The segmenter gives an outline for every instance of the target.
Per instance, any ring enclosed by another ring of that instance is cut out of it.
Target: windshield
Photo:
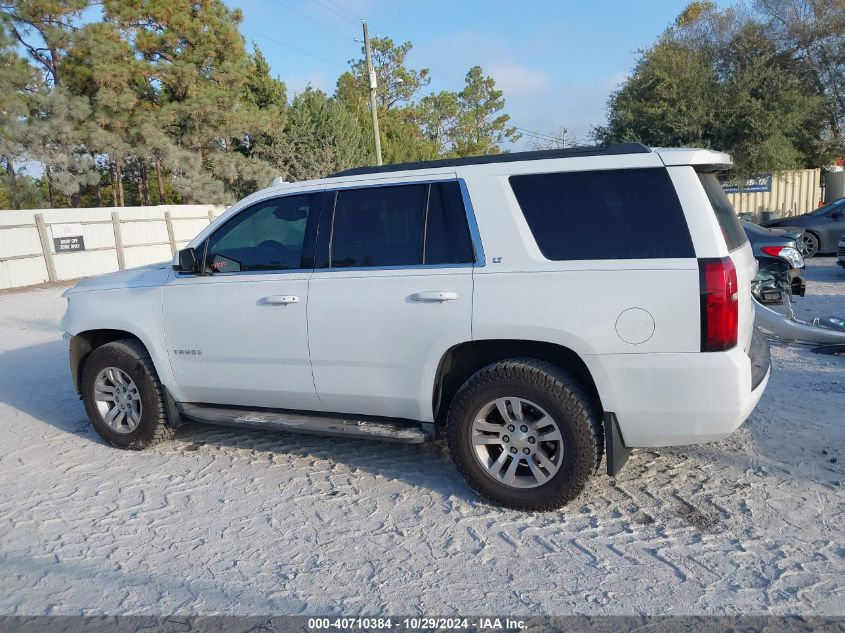
[[[819,208],[814,211],[810,212],[810,215],[823,215],[828,212],[836,209],[841,208],[845,209],[845,198],[839,198]]]

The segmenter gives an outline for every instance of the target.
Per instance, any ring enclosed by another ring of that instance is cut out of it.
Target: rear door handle
[[[261,298],[260,303],[267,305],[285,305],[299,303],[300,300],[298,296],[288,295],[272,295]]]
[[[454,301],[458,299],[458,295],[456,292],[448,291],[425,291],[410,295],[410,299],[415,302],[441,303],[448,301]]]

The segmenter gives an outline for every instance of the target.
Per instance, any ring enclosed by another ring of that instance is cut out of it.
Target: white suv
[[[736,430],[758,402],[769,376],[768,346],[756,332],[749,283],[756,271],[756,259],[714,173],[732,165],[728,154],[696,149],[656,149],[627,145],[510,154],[351,170],[325,179],[272,186],[236,203],[168,263],[86,279],[65,293],[69,303],[62,325],[70,337],[71,372],[92,423],[106,441],[120,448],[141,449],[188,421],[414,442],[444,436],[457,467],[480,495],[517,509],[552,509],[574,499],[606,455],[608,474],[617,474],[631,449],[714,441]]]

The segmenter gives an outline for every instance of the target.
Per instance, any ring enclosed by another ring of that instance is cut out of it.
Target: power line
[[[547,140],[552,141],[557,141],[561,140],[560,138],[544,133],[539,132],[523,128],[516,126],[512,126],[517,130],[529,136],[535,137],[539,139]]]
[[[324,62],[341,68],[346,69],[344,65],[311,52],[286,43],[271,37],[244,27],[242,25],[241,29],[246,32],[250,33],[255,36],[266,40],[295,51],[314,58]]]
[[[346,9],[337,3],[330,0],[312,0],[317,4],[337,15],[342,18],[358,22],[359,18],[355,16],[352,12]]]
[[[360,17],[335,0],[314,0],[319,4],[327,4],[337,8],[340,11],[350,16],[351,19],[358,21]]]
[[[318,24],[348,39],[354,39],[354,37],[306,13],[288,5],[278,0],[274,0],[277,4]]]
[[[299,48],[258,32],[242,27],[242,30],[251,33],[256,36],[303,54],[319,60],[341,68],[346,69],[346,66],[334,61],[313,53],[307,50]],[[273,0],[278,4],[287,9],[319,24],[339,34],[357,41],[355,38],[305,13],[287,5],[279,0]],[[515,129],[524,134],[535,139],[558,142],[562,139],[555,136],[530,129],[514,126]],[[339,15],[341,15],[325,2],[331,2],[331,4],[341,9],[351,16],[350,12],[331,0],[313,0],[318,4],[329,10]]]

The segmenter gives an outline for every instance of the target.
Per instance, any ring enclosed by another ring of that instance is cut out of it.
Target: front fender
[[[68,306],[62,321],[63,330],[71,335],[71,363],[76,355],[80,355],[77,362],[87,353],[81,341],[73,342],[79,335],[100,330],[114,330],[126,333],[140,340],[150,354],[160,381],[178,401],[181,396],[174,378],[168,354],[162,319],[162,287],[145,287],[141,288],[123,288],[72,293],[67,295]],[[76,374],[73,381],[78,382]]]

